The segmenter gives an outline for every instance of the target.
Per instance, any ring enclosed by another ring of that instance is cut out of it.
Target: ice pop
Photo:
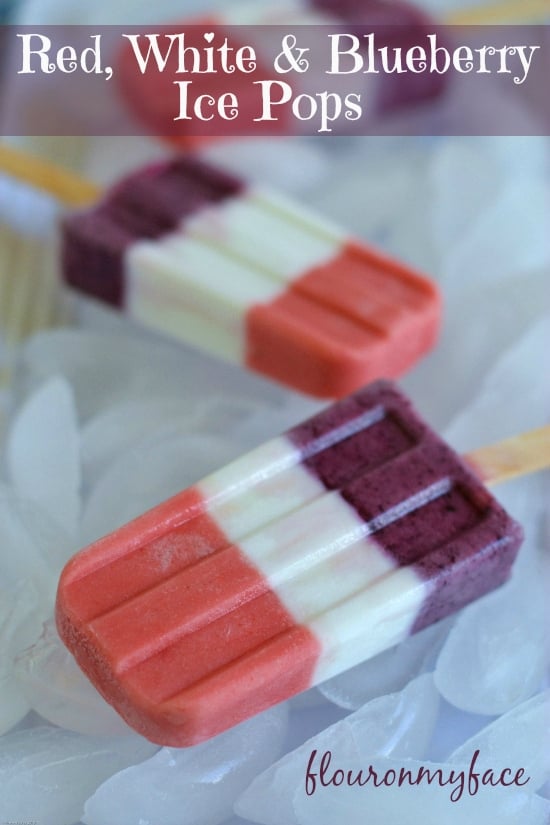
[[[401,392],[389,382],[379,381],[336,403],[303,424],[265,444],[75,555],[62,573],[57,596],[57,621],[60,635],[94,684],[131,726],[156,743],[178,746],[193,745],[259,712],[374,655],[505,582],[522,539],[522,530],[505,512],[468,465],[424,423]]]
[[[182,156],[135,173],[113,189],[95,208],[70,216],[63,225],[62,266],[66,283],[115,307],[144,324],[250,368],[311,395],[327,398],[341,397],[378,376],[399,377],[435,344],[441,311],[438,289],[428,280],[352,238],[341,230],[287,199],[266,190],[255,189],[193,157]]]
[[[205,120],[197,115],[197,102],[211,94],[216,100],[228,87],[221,58],[215,57],[216,72],[200,74],[196,70],[186,91],[187,106],[182,107],[165,78],[189,79],[190,75],[181,73],[181,61],[174,48],[159,65],[150,59],[145,70],[136,58],[135,44],[126,43],[118,55],[116,79],[122,97],[133,114],[152,132],[180,146],[197,148],[213,140],[242,136],[310,134],[325,130],[322,102],[313,94],[305,109],[312,107],[319,117],[309,114],[301,123],[291,109],[292,100],[279,104],[284,95],[279,85],[282,80],[291,81],[293,98],[310,94],[312,85],[327,89],[333,94],[355,91],[368,96],[368,122],[390,113],[399,112],[406,106],[428,102],[439,97],[448,84],[443,74],[372,74],[352,88],[349,74],[340,85],[326,74],[327,67],[319,56],[325,53],[328,30],[356,33],[360,38],[368,31],[376,31],[377,43],[382,47],[408,49],[419,44],[436,26],[427,13],[405,0],[345,0],[286,0],[281,4],[259,4],[242,1],[164,28],[160,38],[184,35],[186,49],[201,52],[208,42],[216,50],[226,37],[235,53],[241,46],[253,46],[258,67],[251,73],[234,72],[231,77],[231,88],[239,102],[239,117],[234,120],[216,118],[216,108],[208,108]],[[282,75],[273,66],[286,31],[299,32],[300,46],[305,46],[311,63],[319,62],[318,68],[309,68],[309,74],[318,76],[318,83],[305,82],[298,72]],[[329,132],[365,134],[364,127],[358,127],[356,118],[340,117],[337,125],[331,121]],[[259,116],[264,111],[256,84],[271,81],[275,88],[266,96],[275,101],[268,120]],[[147,51],[144,45],[138,50],[142,55]],[[190,60],[184,70],[190,72]],[[200,72],[207,72],[205,62]],[[350,48],[346,40],[342,48]]]

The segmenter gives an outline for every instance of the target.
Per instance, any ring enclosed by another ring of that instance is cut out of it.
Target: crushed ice
[[[132,734],[131,730],[117,713],[105,701],[77,665],[73,657],[60,640],[54,622],[50,619],[44,623],[41,635],[33,644],[20,652],[15,661],[15,673],[19,687],[20,695],[24,696],[29,706],[49,722],[80,734],[112,736]]]
[[[9,477],[16,492],[22,497],[36,502],[75,538],[80,514],[80,466],[78,426],[71,387],[65,379],[59,377],[51,379],[31,396],[22,407],[14,421],[6,446],[6,456]]]
[[[257,773],[269,765],[279,756],[286,733],[287,707],[282,704],[202,744],[189,749],[163,748],[149,760],[116,774],[106,781],[86,803],[83,821],[88,825],[102,825],[107,822],[124,825],[181,825],[183,811],[187,822],[197,825],[216,825],[230,814],[235,800]]]
[[[85,801],[106,778],[128,766],[142,761],[155,752],[155,746],[134,734],[123,738],[89,737],[51,726],[39,726],[7,734],[3,739],[0,763],[0,781],[2,788],[0,803],[0,821],[21,820],[39,821],[41,825],[70,825],[79,819]]]
[[[258,776],[237,802],[236,810],[239,815],[263,825],[297,825],[298,821],[293,805],[293,797],[304,790],[306,767],[315,751],[322,759],[322,754],[330,752],[335,761],[344,764],[351,760],[365,760],[380,756],[408,759],[422,757],[433,732],[438,712],[438,695],[431,676],[427,674],[410,683],[402,692],[376,698],[342,720],[324,730],[284,757]]]

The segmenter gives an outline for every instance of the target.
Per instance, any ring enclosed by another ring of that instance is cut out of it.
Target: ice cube
[[[159,426],[164,427],[166,423],[175,420],[181,422],[182,428],[192,417],[192,405],[181,399],[161,398],[131,400],[119,403],[106,409],[91,419],[82,431],[82,459],[88,485],[93,485],[112,462],[124,452],[136,446],[158,433]]]
[[[15,672],[19,685],[19,694],[25,697],[29,705],[45,719],[54,724],[85,735],[106,736],[128,735],[133,733],[119,715],[105,701],[77,665],[73,657],[60,641],[53,619],[45,623],[41,637],[31,646],[20,652],[15,661]]]
[[[0,741],[0,783],[3,791],[0,800],[0,821],[17,820],[39,821],[41,825],[72,825],[80,818],[84,801],[104,780],[115,772],[146,759],[152,755],[157,747],[136,735],[114,739],[88,737],[45,725],[7,734]]]
[[[105,782],[86,803],[83,821],[88,825],[104,825],[108,822],[120,825],[181,825],[182,819],[195,825],[217,825],[230,814],[234,800],[257,774],[273,761],[279,754],[286,734],[287,716],[287,705],[280,705],[200,745],[186,749],[164,748],[149,760],[115,775]]]
[[[457,620],[439,656],[435,673],[435,682],[442,695],[455,706],[473,713],[492,715],[504,713],[533,694],[540,688],[549,658],[547,636],[548,618],[544,580],[535,574],[517,577],[505,587],[466,608]]]
[[[23,348],[18,385],[19,392],[32,390],[47,378],[61,374],[69,381],[74,393],[80,420],[84,422],[106,408],[138,398],[171,397],[185,399],[191,396],[195,399],[215,394],[250,399],[257,403],[258,399],[278,400],[288,392],[250,372],[209,357],[178,342],[166,340],[133,325],[119,314],[98,309],[92,301],[82,301],[82,308],[91,311],[93,329],[61,329],[38,333]]]
[[[550,749],[547,745],[550,741],[550,690],[546,690],[516,707],[483,729],[460,746],[450,755],[447,761],[456,764],[469,764],[475,751],[479,750],[479,767],[492,768],[496,773],[508,768],[514,773],[521,767],[524,771],[524,776],[529,778],[529,790],[535,791],[542,787],[550,778]]]
[[[373,137],[368,142],[339,140],[340,152],[331,152],[331,177],[321,189],[315,191],[314,206],[322,213],[346,226],[348,230],[394,255],[402,257],[410,264],[430,272],[436,271],[436,262],[433,256],[431,230],[425,205],[431,194],[428,185],[427,163],[429,156],[420,142],[404,138],[381,141]]]
[[[248,421],[254,412],[266,409],[249,400],[226,397],[202,399],[169,397],[141,398],[120,403],[108,408],[91,419],[82,430],[82,459],[88,486],[93,485],[112,463],[125,452],[151,440],[156,440],[170,433],[178,434],[204,432],[215,434],[227,434],[243,420]]]
[[[46,599],[52,600],[56,584],[56,571],[47,554],[47,545],[31,534],[32,525],[37,526],[31,514],[34,508],[21,500],[6,486],[0,484],[0,572],[3,585],[8,587],[16,585],[19,581],[32,581],[38,591]]]
[[[510,422],[510,417],[522,413],[517,432],[529,426],[528,421],[536,418],[537,426],[543,423],[546,405],[540,406],[541,393],[545,392],[539,377],[545,366],[544,314],[547,306],[548,268],[518,273],[493,285],[484,285],[481,301],[477,268],[473,278],[468,274],[444,286],[444,302],[447,309],[445,320],[437,348],[402,380],[402,385],[435,427],[449,437],[453,446],[459,449],[471,449],[481,444],[472,408],[484,394],[483,407],[492,413],[496,426],[499,418],[494,412],[495,408],[503,411],[503,422]],[[461,429],[464,442],[455,441],[454,423],[462,413],[467,421]],[[519,404],[523,392],[539,401],[539,405]],[[536,341],[540,340],[539,321],[542,329],[543,350],[536,349]],[[502,369],[502,385],[492,372],[493,368]],[[468,335],[464,334],[464,318],[468,319]],[[515,374],[522,392],[518,392],[514,383]],[[510,416],[506,411],[509,401],[511,405]],[[512,388],[510,392],[504,391],[503,386]],[[525,375],[517,373],[518,365]],[[485,426],[486,417],[479,424]],[[510,359],[510,370],[505,364]]]
[[[82,522],[81,543],[87,544],[135,517],[195,482],[239,455],[239,447],[226,438],[196,434],[170,435],[153,440],[125,453],[111,465],[95,486],[85,506]]]
[[[265,186],[275,186],[287,192],[299,192],[318,184],[326,176],[330,161],[325,154],[310,141],[304,141],[297,138],[280,138],[276,139],[250,138],[244,140],[240,138],[235,140],[213,143],[205,148],[203,153],[206,159],[216,165],[240,176],[254,184]]]
[[[547,412],[548,389],[540,378],[544,371],[544,361],[548,340],[549,318],[544,318],[533,324],[525,334],[502,354],[494,368],[487,376],[477,394],[465,410],[456,416],[444,433],[446,437],[457,450],[471,450],[516,435],[521,432],[543,426]]]
[[[502,187],[502,177],[492,151],[479,140],[464,141],[456,138],[440,142],[434,153],[429,173],[433,183],[435,202],[431,211],[435,239],[443,258],[448,257],[469,232],[477,219],[497,198]]]
[[[304,785],[306,769],[314,751],[320,759],[325,752],[331,752],[339,762],[367,760],[382,755],[406,758],[423,756],[436,722],[439,705],[431,674],[424,674],[409,684],[403,691],[374,699],[359,710],[321,732],[281,759],[256,778],[237,802],[235,810],[241,816],[266,825],[296,825],[297,821],[292,805],[293,794]]]
[[[43,510],[32,502],[18,499],[16,496],[12,496],[12,505],[16,510],[20,519],[27,529],[28,533],[48,567],[53,573],[56,578],[64,565],[75,551],[75,540],[55,521]]]
[[[447,256],[444,277],[451,281],[460,277],[463,272],[475,267],[478,261],[483,261],[485,283],[499,283],[511,274],[547,267],[550,262],[550,247],[547,228],[547,216],[550,205],[546,183],[542,181],[520,177],[508,182],[491,204],[480,211],[476,221],[466,233],[462,234],[452,253]],[[518,199],[531,205],[529,210],[517,210]]]
[[[548,192],[544,179],[548,159],[547,144],[535,138],[513,139],[502,137],[498,138],[452,139],[440,142],[432,161],[430,174],[433,187],[432,210],[434,236],[439,247],[444,270],[444,277],[452,281],[476,270],[476,263],[483,260],[483,280],[485,286],[491,281],[500,284],[507,274],[546,265],[550,262],[550,246],[546,229],[546,216],[548,208]],[[530,209],[517,210],[518,199],[529,204]]]
[[[15,489],[20,496],[35,502],[71,534],[75,537],[80,513],[80,471],[79,442],[75,407],[71,389],[65,379],[58,377],[48,381],[27,400],[13,421],[8,439],[6,450],[8,470]]]
[[[29,710],[29,705],[16,680],[14,670],[14,659],[17,653],[37,638],[41,629],[45,608],[33,585],[28,582],[23,582],[8,591],[0,588],[0,734],[10,729],[22,719]]]

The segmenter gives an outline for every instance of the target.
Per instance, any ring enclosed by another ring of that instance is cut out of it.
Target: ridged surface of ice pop
[[[58,590],[57,619],[60,635],[95,685],[131,725],[155,742],[179,746],[195,744],[389,647],[506,581],[523,533],[461,459],[432,432],[397,389],[387,382],[377,382],[248,454],[77,554],[64,570]]]
[[[271,193],[247,188],[242,182],[193,158],[183,157],[136,173],[114,188],[97,207],[66,219],[63,236],[63,269],[65,280],[77,289],[114,306],[144,324],[253,369],[304,392],[324,398],[341,397],[379,376],[398,377],[433,346],[438,333],[441,310],[438,289],[427,279],[348,236],[345,232],[290,201]]]

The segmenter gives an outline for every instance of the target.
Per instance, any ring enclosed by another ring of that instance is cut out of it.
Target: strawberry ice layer
[[[461,460],[420,419],[403,396],[388,382],[377,382],[246,455],[76,555],[63,572],[58,591],[57,618],[60,634],[94,684],[134,728],[155,742],[178,746],[195,744],[391,646],[430,623],[440,619],[505,581],[521,540],[521,531]]]
[[[95,209],[70,217],[64,224],[63,269],[66,282],[92,296],[108,302],[142,323],[265,374],[302,391],[321,397],[338,397],[381,375],[398,376],[434,345],[440,321],[440,299],[433,283],[347,236],[341,229],[274,193],[246,188],[241,182],[194,159],[182,158],[139,172],[122,182]]]

